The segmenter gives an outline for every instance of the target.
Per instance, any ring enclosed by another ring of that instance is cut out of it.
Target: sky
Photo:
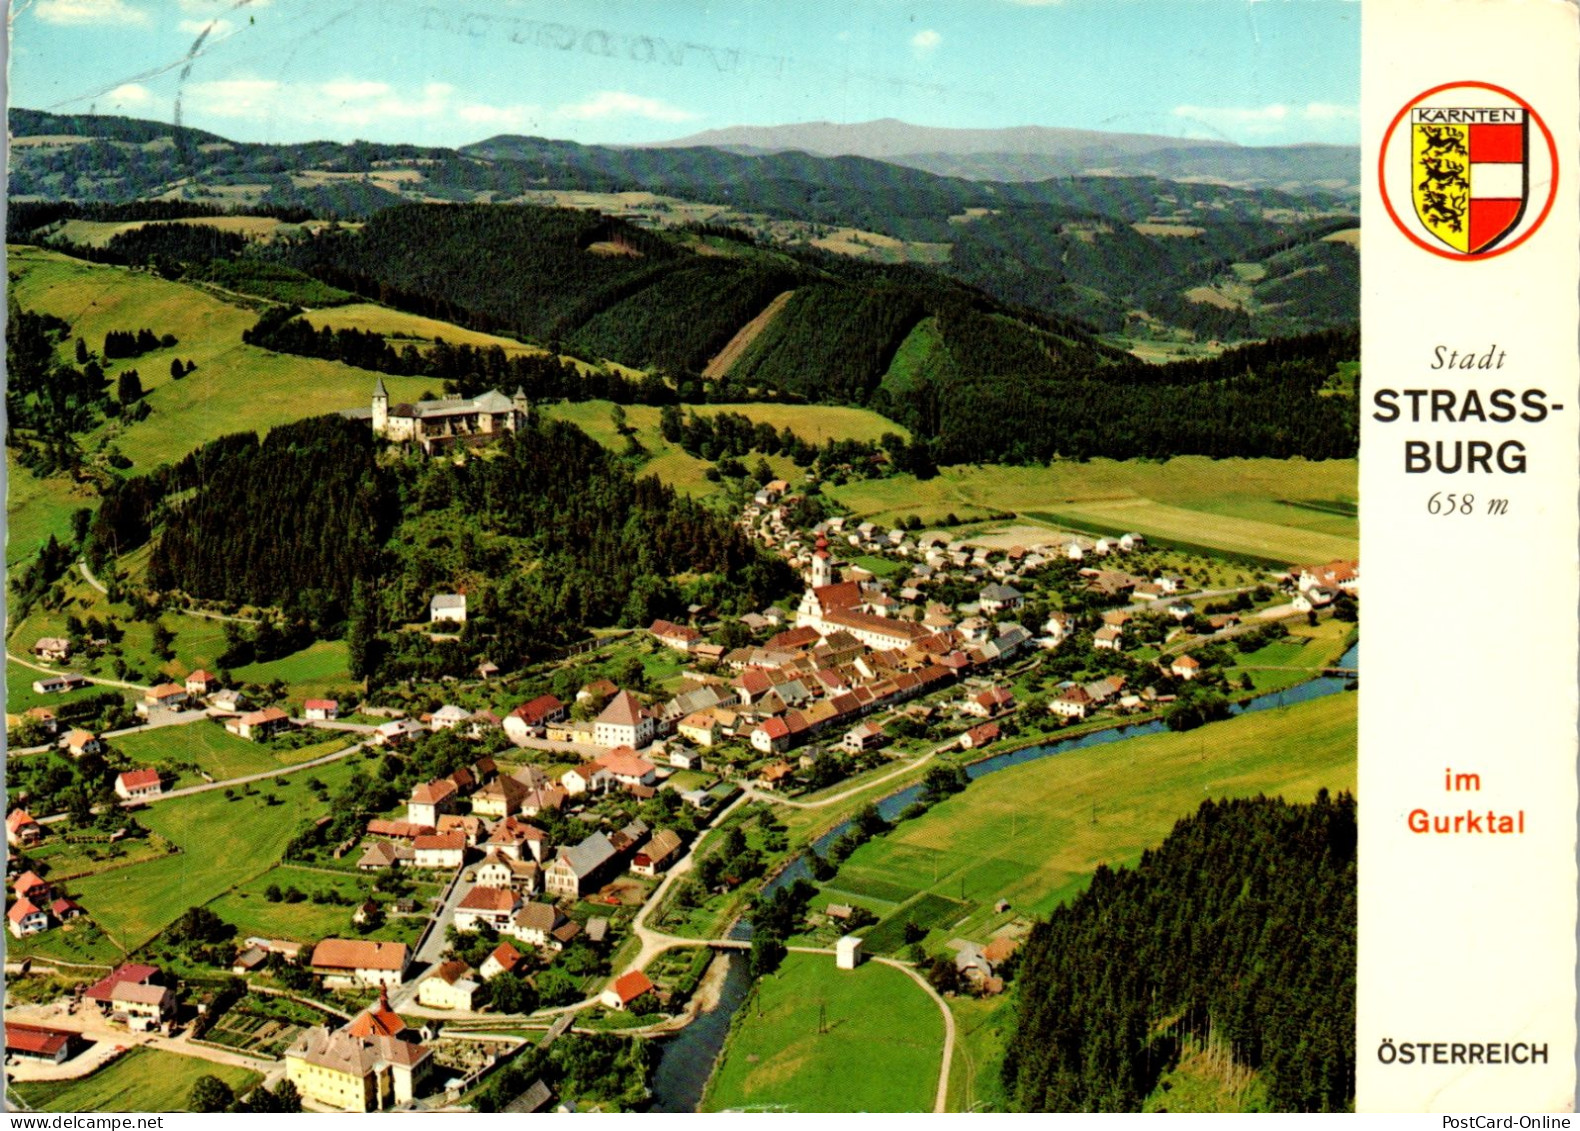
[[[892,118],[938,127],[1057,126],[1273,145],[1307,142],[1355,144],[1358,139],[1360,5],[1350,0],[532,0],[11,0],[10,104],[65,113],[110,113],[184,123],[242,141],[370,140],[454,147],[506,132],[594,143],[637,144],[728,126]]]

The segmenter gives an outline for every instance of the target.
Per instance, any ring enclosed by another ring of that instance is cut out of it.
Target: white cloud
[[[155,101],[152,94],[146,87],[136,83],[127,83],[117,87],[103,97],[111,105],[117,108],[128,109],[144,107]]]
[[[132,7],[123,0],[40,0],[32,9],[41,21],[59,25],[130,25],[148,23],[148,15],[140,9]]]
[[[323,83],[321,89],[323,94],[338,101],[349,101],[374,97],[388,94],[390,90],[389,84],[378,81],[363,81],[347,79],[341,79]]]
[[[698,118],[697,114],[674,106],[659,99],[640,96],[620,91],[602,91],[579,103],[560,105],[554,112],[554,117],[576,120],[599,120],[630,117],[666,122],[679,122]]]
[[[280,116],[281,105],[290,106],[290,99],[279,97],[284,87],[274,80],[232,79],[209,81],[189,84],[184,91],[184,99],[193,110],[219,118],[265,119]]]
[[[456,118],[462,122],[475,126],[514,130],[536,126],[542,115],[541,107],[530,105],[497,106],[481,103],[467,103],[456,107]]]
[[[235,26],[230,20],[221,19],[203,20],[184,20],[179,22],[178,30],[194,36],[206,33],[216,36],[222,36],[233,30]]]
[[[1329,121],[1352,120],[1358,117],[1357,107],[1326,103],[1318,103],[1314,102],[1308,104],[1303,112],[1302,118],[1308,121]]]
[[[931,29],[925,29],[916,33],[910,40],[911,45],[918,53],[927,54],[933,52],[941,45],[943,36],[935,30]]]

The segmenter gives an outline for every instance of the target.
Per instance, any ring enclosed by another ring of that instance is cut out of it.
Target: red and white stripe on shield
[[[1519,123],[1475,123],[1468,126],[1469,183],[1468,254],[1475,254],[1492,246],[1515,228],[1524,210],[1527,194],[1527,123],[1522,112]]]

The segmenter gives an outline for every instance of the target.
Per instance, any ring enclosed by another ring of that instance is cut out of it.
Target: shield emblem
[[[1476,255],[1491,250],[1520,223],[1528,198],[1528,114],[1524,108],[1474,108],[1418,107],[1411,111],[1411,173],[1412,195],[1417,218],[1434,237],[1461,255]]]

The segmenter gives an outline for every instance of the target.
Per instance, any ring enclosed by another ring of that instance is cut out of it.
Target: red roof
[[[792,731],[784,718],[776,716],[765,720],[759,725],[758,729],[764,732],[771,739],[788,737]]]
[[[471,889],[458,906],[460,910],[510,912],[518,906],[520,899],[513,891],[505,888],[478,886]]]
[[[240,718],[240,723],[249,726],[255,726],[271,722],[287,720],[289,717],[285,711],[277,707],[269,707],[262,710],[244,715]]]
[[[407,957],[407,946],[401,943],[329,938],[322,940],[314,949],[310,964],[315,967],[337,969],[404,970]]]
[[[158,968],[143,964],[127,963],[117,968],[86,991],[86,996],[93,1000],[106,1003],[110,1001],[116,987],[123,983],[144,984],[160,974]]]
[[[26,898],[19,898],[12,906],[7,915],[12,922],[20,923],[29,916],[40,913],[42,909]]]
[[[507,972],[514,972],[524,959],[524,955],[512,945],[508,942],[500,944],[489,956]]]
[[[530,725],[535,725],[552,715],[565,709],[563,703],[553,695],[545,694],[522,704],[510,712],[511,717],[515,717]]]
[[[654,985],[642,971],[631,971],[614,981],[612,988],[623,1006],[654,989]]]
[[[30,869],[19,876],[14,885],[15,892],[20,895],[27,895],[38,888],[43,888],[47,891],[48,887],[47,883]]]
[[[338,701],[331,699],[307,699],[304,703],[304,710],[312,710],[316,709],[329,710],[338,710]]]
[[[66,1031],[10,1022],[5,1022],[5,1043],[7,1052],[19,1052],[52,1058],[78,1034]]]
[[[861,603],[861,592],[859,584],[855,582],[844,582],[814,589],[814,595],[825,614],[832,609],[851,608]]]
[[[415,851],[432,850],[463,850],[466,846],[466,835],[462,833],[448,833],[444,834],[420,835],[414,839],[413,846]]]
[[[402,1017],[391,1008],[388,1000],[387,987],[381,986],[378,1001],[353,1019],[346,1027],[346,1031],[353,1037],[363,1038],[375,1036],[398,1037],[407,1027]]]
[[[408,839],[434,832],[433,826],[406,821],[374,818],[367,822],[367,831],[369,835]]]
[[[149,693],[149,698],[158,699],[186,695],[184,686],[168,682],[153,687]]]
[[[127,771],[118,775],[118,784],[128,790],[140,789],[152,786],[160,786],[160,776],[157,769],[141,769],[143,770]]]

